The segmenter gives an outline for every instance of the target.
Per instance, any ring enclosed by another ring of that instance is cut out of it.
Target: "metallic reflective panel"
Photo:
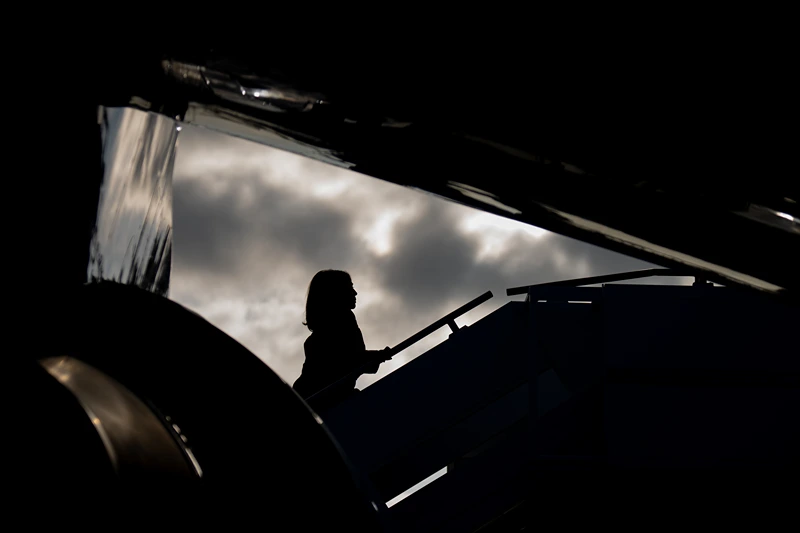
[[[172,240],[172,173],[178,130],[174,121],[162,115],[128,108],[100,108],[103,131],[103,159],[104,171],[98,206],[96,225],[93,234],[87,275],[89,281],[110,280],[132,285],[163,295],[167,294],[170,273]]]
[[[309,157],[347,169],[353,165],[341,158],[336,152],[325,147],[322,139],[317,136],[284,128],[265,117],[274,114],[293,114],[323,111],[328,104],[322,93],[298,90],[267,77],[247,76],[238,78],[220,70],[173,60],[163,60],[162,67],[165,75],[179,84],[188,86],[195,90],[205,90],[211,98],[219,100],[222,105],[207,105],[189,101],[182,118],[184,122],[213,129],[232,135]],[[131,105],[149,108],[149,103],[132,99]]]
[[[42,360],[40,364],[65,387],[76,396],[103,442],[114,469],[121,478],[140,478],[151,473],[155,476],[169,475],[188,478],[201,476],[201,470],[190,450],[183,445],[178,431],[173,435],[151,410],[137,397],[125,387],[104,373],[81,361],[70,357],[55,357]]]
[[[234,44],[209,48],[182,41],[156,46],[140,83],[117,87],[128,105],[150,110],[431,193],[670,268],[692,268],[714,282],[788,294],[800,287],[790,254],[800,246],[798,191],[787,157],[787,138],[764,133],[784,131],[768,121],[783,114],[741,110],[761,100],[724,76],[739,76],[740,66],[715,72],[704,62],[693,71],[693,57],[664,62],[657,58],[623,61],[612,67],[605,56],[592,57],[588,50],[565,61],[527,47],[481,48],[480,54],[450,51],[444,56],[426,50],[413,56],[407,49],[364,55],[361,50],[338,49],[334,39],[310,54],[293,57],[291,47],[270,51],[238,41]]]
[[[256,76],[235,77],[228,73],[205,67],[177,61],[163,60],[162,66],[166,75],[189,84],[209,87],[215,96],[231,102],[274,112],[297,111],[311,111],[316,106],[326,104],[321,93],[298,90],[288,85],[280,84],[273,79]]]
[[[769,225],[778,229],[791,232],[800,235],[800,217],[791,215],[791,214],[755,204],[751,204],[746,211],[739,212],[740,215],[761,223]],[[788,198],[784,198],[788,206],[792,203]]]
[[[184,119],[186,123],[209,128],[224,133],[308,157],[343,168],[352,168],[354,164],[348,162],[336,151],[325,147],[321,140],[288,134],[268,121],[231,109],[219,106],[205,106],[192,103],[188,107]]]

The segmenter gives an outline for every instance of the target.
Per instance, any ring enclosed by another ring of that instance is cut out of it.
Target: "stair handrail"
[[[637,279],[656,276],[696,276],[696,274],[691,272],[680,270],[661,268],[652,268],[648,269],[582,278],[550,282],[516,287],[507,289],[506,292],[507,296],[527,294],[532,289],[543,287],[550,287],[567,286],[574,287],[604,283]]]
[[[492,291],[487,291],[409,337],[388,350],[390,354],[387,358],[384,351],[379,352],[379,357],[374,357],[362,364],[327,386],[309,397],[306,402],[310,404],[315,399],[324,396],[324,394],[332,390],[341,383],[355,376],[361,376],[366,368],[378,361],[382,362],[392,358],[400,352],[406,349],[447,324],[455,333],[459,328],[455,322],[456,319],[480,305],[493,297]]]

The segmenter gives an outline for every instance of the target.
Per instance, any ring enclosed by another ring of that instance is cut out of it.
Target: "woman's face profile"
[[[355,309],[356,305],[356,299],[357,293],[352,282],[352,280],[349,285],[349,287],[347,291],[348,296],[348,300],[350,304],[350,309]]]

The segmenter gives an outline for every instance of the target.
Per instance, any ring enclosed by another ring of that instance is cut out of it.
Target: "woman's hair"
[[[350,276],[347,272],[336,270],[323,270],[314,275],[310,283],[307,296],[304,325],[312,332],[323,324],[328,317],[344,309],[348,309],[345,295],[352,283]]]

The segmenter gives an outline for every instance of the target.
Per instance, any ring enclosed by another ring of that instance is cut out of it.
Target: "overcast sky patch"
[[[651,267],[646,263],[410,189],[257,144],[192,127],[184,127],[179,141],[174,172],[174,250],[170,297],[197,312],[250,349],[290,384],[299,376],[303,361],[303,342],[310,332],[302,325],[307,284],[316,271],[328,268],[348,270],[359,294],[356,315],[369,349],[394,345],[459,306],[489,289],[496,297],[461,319],[462,326],[474,322],[506,302],[506,287]],[[448,337],[446,328],[383,367],[380,376]],[[375,377],[360,381],[361,387]]]

